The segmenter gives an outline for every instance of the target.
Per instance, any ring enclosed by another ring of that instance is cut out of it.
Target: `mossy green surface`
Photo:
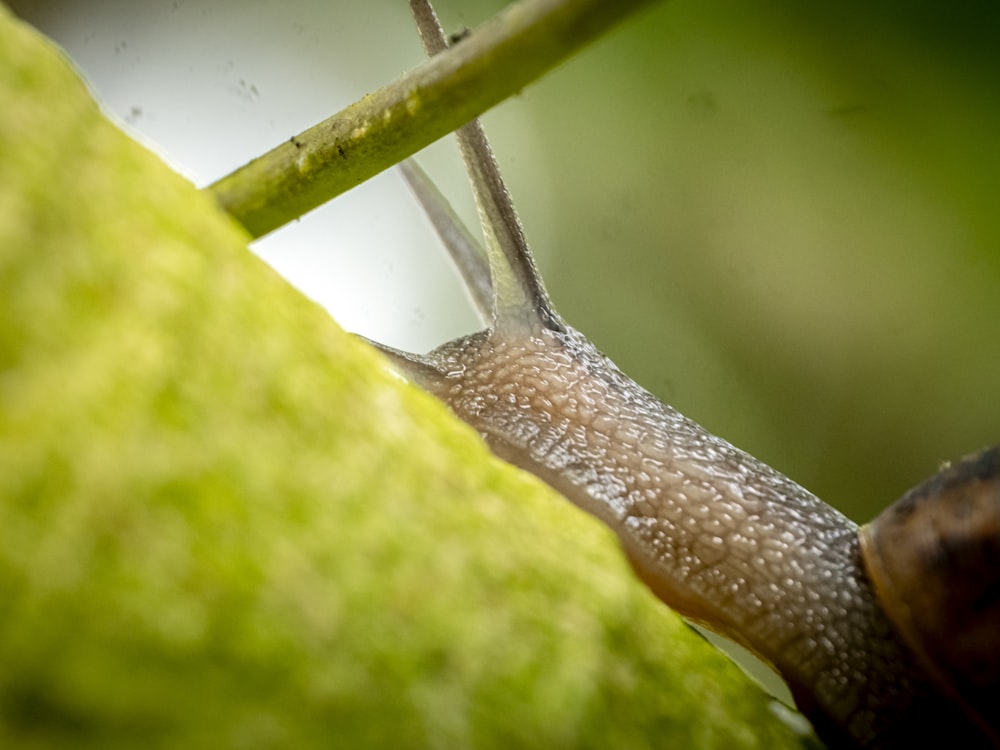
[[[387,373],[375,353],[349,336],[246,250],[246,236],[201,193],[106,121],[62,56],[0,9],[0,746],[24,748],[599,747],[795,747],[793,735],[768,710],[769,699],[636,583],[609,532],[531,479],[492,459],[478,439],[435,402]]]

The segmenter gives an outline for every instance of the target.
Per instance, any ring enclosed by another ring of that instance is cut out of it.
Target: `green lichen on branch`
[[[652,0],[520,0],[492,18],[447,51],[423,63],[393,83],[378,90],[214,183],[209,189],[223,207],[256,238],[291,221],[419,151],[515,93]]]
[[[17,748],[422,747],[611,747],[770,748],[795,746],[789,731],[769,714],[767,697],[636,583],[609,532],[534,481],[492,458],[477,438],[439,404],[390,376],[374,352],[348,335],[245,249],[248,236],[209,199],[106,121],[62,57],[0,8],[0,102],[17,103],[0,110],[0,480],[0,746]]]

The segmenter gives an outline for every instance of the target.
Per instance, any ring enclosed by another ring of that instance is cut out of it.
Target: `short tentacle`
[[[433,391],[445,380],[445,375],[436,364],[436,361],[432,355],[421,355],[403,351],[380,343],[359,335],[356,337],[377,349],[390,360],[394,369],[397,373],[424,390]]]

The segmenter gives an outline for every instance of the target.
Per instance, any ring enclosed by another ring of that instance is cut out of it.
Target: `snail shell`
[[[905,495],[859,532],[865,568],[885,613],[945,694],[949,695],[1000,744],[1000,615],[1000,447],[994,447],[949,466]]]

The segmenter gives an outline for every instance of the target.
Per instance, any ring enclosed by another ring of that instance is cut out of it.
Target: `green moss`
[[[533,480],[492,459],[478,439],[435,402],[389,375],[374,352],[347,335],[246,250],[246,236],[193,187],[105,121],[65,61],[47,43],[0,12],[0,485],[0,745],[11,747],[631,747],[781,747],[795,742],[767,710],[768,699],[636,583],[609,533]]]

